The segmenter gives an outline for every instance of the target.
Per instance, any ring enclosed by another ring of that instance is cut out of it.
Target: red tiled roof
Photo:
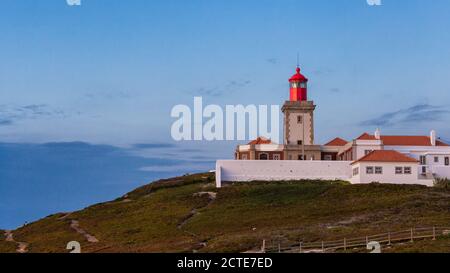
[[[370,135],[367,133],[363,133],[362,135],[357,138],[357,140],[376,140],[375,136]]]
[[[429,136],[391,136],[381,135],[380,137],[383,142],[384,145],[397,146],[432,146],[431,141]],[[365,133],[363,134],[356,139],[358,140],[376,140],[375,136]],[[436,146],[449,146],[449,145],[439,140],[436,140]]]
[[[262,138],[264,137],[259,137],[255,140],[251,141],[251,142],[247,144],[250,145],[255,145],[268,144],[272,144],[272,141],[270,139]]]
[[[419,162],[416,159],[412,158],[393,150],[375,150],[367,155],[352,163],[353,164],[360,162],[398,162],[411,163],[415,163]]]
[[[323,146],[344,146],[349,142],[341,138],[337,137],[326,144]]]
[[[384,145],[401,146],[431,146],[431,142],[430,137],[426,136],[381,136]],[[441,141],[437,140],[436,141],[436,146],[449,146],[449,145]]]

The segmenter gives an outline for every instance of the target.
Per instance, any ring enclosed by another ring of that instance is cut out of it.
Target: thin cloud
[[[8,105],[0,105],[0,126],[5,126],[12,125],[18,121],[22,120],[31,119],[35,119],[49,117],[66,117],[67,115],[64,111],[54,108],[46,104],[31,104],[29,105],[16,106]]]
[[[0,126],[5,126],[10,125],[12,124],[12,120],[10,119],[4,118],[0,118]]]
[[[86,98],[94,100],[99,99],[111,100],[120,99],[130,99],[133,97],[130,92],[123,91],[119,91],[117,92],[90,92],[83,95],[86,97]]]
[[[388,112],[379,116],[375,118],[366,120],[359,123],[360,126],[378,126],[389,127],[406,124],[413,123],[418,123],[434,121],[439,121],[441,120],[450,113],[450,111],[446,110],[443,106],[437,106],[426,104],[418,104],[418,105],[392,112]]]
[[[329,75],[335,72],[334,71],[334,70],[330,68],[325,67],[323,68],[319,68],[313,71],[312,73],[317,76],[320,76]]]
[[[269,58],[265,60],[267,61],[266,62],[270,63],[270,64],[274,65],[278,63],[278,59],[274,58]]]
[[[203,87],[199,88],[193,92],[196,95],[206,96],[213,97],[219,97],[224,95],[233,93],[249,85],[252,82],[249,80],[231,80],[226,83],[222,86],[210,87]]]

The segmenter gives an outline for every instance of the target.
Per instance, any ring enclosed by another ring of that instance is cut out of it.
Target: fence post
[[[322,241],[322,252],[324,253],[325,252],[324,241]]]
[[[413,232],[413,228],[411,228],[411,242],[414,242],[414,238],[413,235],[414,237]]]
[[[433,227],[433,240],[436,240],[436,229],[437,228]]]
[[[348,250],[347,249],[346,238],[344,238],[344,251]]]
[[[261,250],[262,253],[266,253],[266,241],[264,238]]]
[[[391,243],[391,232],[388,232],[388,244],[390,247]]]
[[[302,253],[302,243],[300,240],[299,247],[299,253]]]
[[[278,253],[281,253],[281,245],[279,242],[278,247]]]
[[[369,242],[369,238],[368,237],[370,236],[366,236],[366,246]]]

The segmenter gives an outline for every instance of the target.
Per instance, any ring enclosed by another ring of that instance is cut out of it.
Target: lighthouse
[[[290,86],[290,101],[307,101],[307,84],[308,80],[305,76],[300,73],[301,71],[300,67],[297,67],[296,72],[296,74],[292,76],[289,80]]]
[[[314,144],[314,111],[316,107],[313,101],[308,100],[308,78],[302,74],[299,65],[296,69],[296,73],[289,79],[289,88],[290,92],[289,96],[289,100],[285,102],[282,108],[282,111],[284,115],[284,138],[285,151],[284,158],[291,160],[320,160],[321,154],[319,146]]]

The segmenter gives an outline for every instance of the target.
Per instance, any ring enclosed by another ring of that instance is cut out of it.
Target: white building
[[[375,182],[384,183],[407,184],[421,184],[429,186],[433,186],[433,179],[427,179],[419,177],[418,170],[419,161],[393,150],[376,150],[371,152],[359,159],[351,163],[352,169],[352,176],[350,180],[353,184],[364,183],[370,183]]]
[[[417,172],[421,179],[450,178],[450,146],[436,138],[436,131],[431,131],[429,136],[406,136],[392,135],[388,136],[382,135],[378,128],[373,136],[366,133],[362,134],[361,136],[341,147],[338,152],[338,160],[346,160],[355,161],[360,159],[373,151],[384,150],[396,151],[402,154],[418,161]]]

